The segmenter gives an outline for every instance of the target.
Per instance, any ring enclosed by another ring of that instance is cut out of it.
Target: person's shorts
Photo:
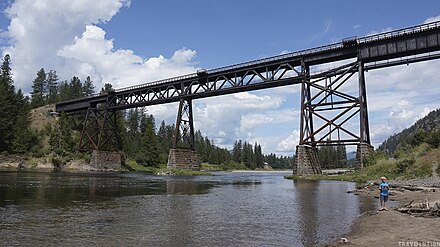
[[[384,196],[385,195],[380,195],[380,200],[386,202],[388,201],[388,195]]]

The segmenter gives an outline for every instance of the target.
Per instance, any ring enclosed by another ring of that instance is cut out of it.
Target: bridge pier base
[[[309,146],[303,145],[298,145],[296,148],[296,158],[293,170],[293,174],[296,175],[318,174],[322,174],[320,163],[318,157],[318,152],[317,148]]]
[[[199,161],[197,155],[195,151],[190,149],[174,148],[170,150],[168,160],[167,168],[170,169],[185,169],[198,170],[199,168]]]
[[[94,168],[98,169],[111,170],[122,170],[122,158],[120,153],[115,151],[111,151],[93,150],[90,162],[90,165]]]
[[[356,159],[355,164],[355,168],[363,168],[365,163],[366,158],[374,152],[374,147],[371,145],[367,143],[359,143],[357,146]]]

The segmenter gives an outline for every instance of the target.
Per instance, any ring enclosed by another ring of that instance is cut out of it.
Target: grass
[[[190,170],[184,169],[168,169],[167,170],[166,165],[162,164],[158,167],[147,167],[139,164],[135,161],[131,160],[125,162],[125,167],[130,171],[142,172],[154,174],[167,174],[175,176],[195,176],[208,175],[212,175],[211,173],[203,171]]]
[[[408,147],[400,151],[396,154],[396,158],[389,158],[384,154],[380,152],[376,152],[369,157],[365,167],[356,171],[339,175],[319,175],[287,176],[284,178],[295,180],[301,179],[318,180],[328,180],[351,181],[362,183],[373,180],[376,180],[381,177],[384,176],[390,179],[408,179],[428,177],[432,175],[432,167],[435,162],[440,163],[440,148],[432,149],[427,144],[423,144],[416,147]],[[440,166],[437,168],[437,172],[440,172]]]
[[[133,171],[149,173],[155,173],[158,168],[152,167],[147,167],[139,164],[135,161],[131,160],[125,162],[125,166],[129,171]]]
[[[241,170],[247,170],[250,168],[248,168],[243,164],[221,164],[219,165],[215,164],[202,163],[200,167],[202,169],[200,170],[211,171],[222,171]]]

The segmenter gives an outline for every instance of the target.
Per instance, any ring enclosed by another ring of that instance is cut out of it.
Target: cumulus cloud
[[[130,6],[130,0],[95,0],[92,5],[88,0],[60,0],[56,1],[42,0],[15,0],[5,12],[11,21],[7,31],[2,34],[8,38],[10,45],[3,48],[3,54],[10,54],[13,62],[12,66],[16,84],[26,92],[30,92],[30,85],[40,67],[56,70],[61,78],[68,79],[75,75],[84,78],[90,75],[98,88],[104,83],[112,83],[116,88],[193,72],[197,69],[192,61],[196,55],[195,51],[184,48],[175,52],[171,58],[166,58],[161,55],[146,59],[136,55],[130,49],[114,49],[113,40],[105,38],[106,31],[95,25],[107,22],[123,8]]]
[[[295,150],[297,145],[299,144],[300,134],[298,130],[294,130],[288,137],[280,141],[277,146],[277,151],[280,152],[288,152],[286,153],[293,152]]]
[[[440,21],[440,15],[437,16],[428,18],[424,21],[425,25],[427,23],[433,22]]]

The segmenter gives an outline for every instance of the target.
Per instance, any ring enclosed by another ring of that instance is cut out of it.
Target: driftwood
[[[425,202],[415,205],[411,205],[413,201],[407,204],[402,207],[397,209],[397,211],[404,213],[405,213],[416,216],[427,217],[440,217],[440,204],[438,203],[433,204],[431,207],[429,203],[426,199]]]

